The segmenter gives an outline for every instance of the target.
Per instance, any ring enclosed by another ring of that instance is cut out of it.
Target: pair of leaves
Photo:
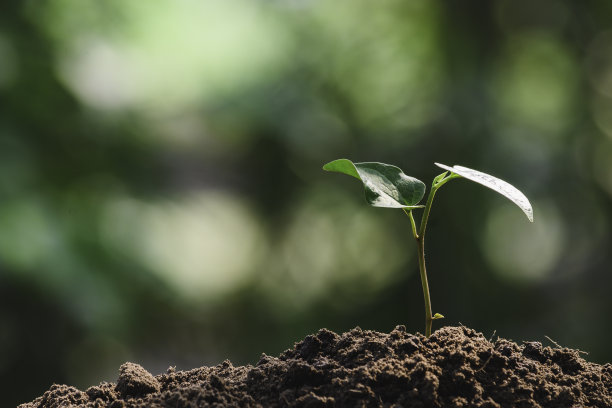
[[[346,174],[361,180],[364,186],[366,199],[369,204],[376,207],[413,209],[423,207],[417,204],[422,200],[425,193],[425,185],[422,181],[404,174],[398,167],[382,163],[372,162],[354,163],[347,159],[339,159],[326,164],[322,169]],[[512,185],[500,179],[485,173],[461,166],[451,166],[435,163],[439,167],[489,188],[508,198],[520,208],[531,222],[533,222],[533,210],[529,201],[525,195]]]

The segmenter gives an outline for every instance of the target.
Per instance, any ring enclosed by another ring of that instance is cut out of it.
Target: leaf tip
[[[521,208],[531,224],[532,222],[533,224],[534,220],[533,209],[529,201],[525,196],[526,204],[524,208],[522,206]]]
[[[441,163],[435,162],[434,163],[435,165],[446,170],[450,170],[451,168],[451,166],[448,166]]]
[[[332,171],[333,165],[338,160],[335,160],[324,164],[322,167],[323,170],[328,171]]]
[[[323,166],[323,170],[327,171],[332,172],[342,173],[356,178],[361,180],[361,178],[357,169],[352,161],[348,159],[340,158],[342,159],[337,159],[327,163]]]

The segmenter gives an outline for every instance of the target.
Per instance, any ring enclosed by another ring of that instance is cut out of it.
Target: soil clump
[[[612,364],[599,365],[585,361],[576,349],[544,347],[540,342],[526,342],[520,345],[500,338],[491,343],[480,333],[465,327],[443,327],[429,337],[407,333],[402,325],[387,334],[356,328],[340,335],[325,329],[307,337],[277,357],[262,355],[257,364],[235,367],[228,361],[213,367],[203,367],[187,371],[177,371],[170,367],[166,373],[154,376],[137,364],[127,363],[121,366],[117,383],[102,383],[82,391],[68,385],[54,385],[41,396],[18,408],[95,407],[99,408],[188,407],[410,407],[550,408],[591,407],[612,408]]]

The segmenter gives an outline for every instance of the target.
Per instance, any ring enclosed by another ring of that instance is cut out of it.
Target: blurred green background
[[[261,353],[276,354],[322,326],[340,332],[356,326],[385,331],[403,323],[412,332],[424,330],[422,297],[409,219],[400,211],[367,207],[358,181],[321,171],[323,163],[341,157],[391,163],[427,183],[440,172],[433,161],[476,168],[511,182],[531,199],[536,214],[533,225],[505,198],[462,179],[445,186],[437,197],[430,220],[427,247],[433,310],[448,317],[433,326],[460,324],[517,341],[553,339],[563,345],[588,351],[591,362],[611,362],[612,316],[610,234],[612,230],[612,3],[608,1],[442,0],[225,0],[135,1],[51,0],[3,3],[0,15],[0,379],[4,407],[31,400],[56,382],[83,387],[116,379],[119,365],[126,360],[138,362],[157,375],[171,365],[183,370],[231,359],[236,364],[255,363]]]

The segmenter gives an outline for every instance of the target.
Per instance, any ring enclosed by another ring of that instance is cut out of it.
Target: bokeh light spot
[[[3,261],[25,272],[32,271],[53,259],[57,259],[60,253],[64,252],[64,243],[62,235],[50,214],[45,210],[45,206],[35,197],[29,197],[28,199],[11,202],[4,202],[0,210],[0,253]]]
[[[245,282],[252,271],[252,265],[265,254],[266,242],[257,220],[246,205],[237,197],[224,193],[207,191],[164,202],[142,202],[132,199],[119,198],[109,204],[101,225],[102,238],[110,249],[134,258],[188,298],[203,300],[223,295]]]
[[[51,32],[64,53],[58,63],[61,77],[82,101],[95,108],[121,109],[127,106],[148,114],[172,113],[198,106],[203,102],[209,102],[264,80],[284,66],[288,50],[292,48],[292,40],[280,22],[262,3],[241,0],[223,1],[164,0],[156,2],[154,6],[141,2],[109,1],[102,6],[90,1],[56,0],[48,4],[42,23]],[[115,19],[99,18],[110,9]],[[91,13],[88,8],[100,11]]]
[[[267,282],[273,292],[280,293],[273,288],[282,284],[284,294],[295,307],[303,307],[317,299],[329,296],[331,288],[340,286],[353,293],[359,293],[363,299],[373,295],[396,279],[401,265],[405,263],[409,254],[402,242],[396,239],[393,228],[389,225],[382,212],[365,205],[360,206],[354,200],[333,192],[325,193],[323,189],[309,193],[309,199],[302,203],[289,227],[282,246],[284,265],[276,282]]]
[[[317,38],[312,39],[326,46],[305,51],[304,55],[324,74],[326,83],[348,102],[359,120],[367,126],[374,126],[379,130],[390,129],[417,128],[427,123],[435,112],[443,79],[442,58],[440,52],[436,2],[418,0],[409,2],[389,1],[386,8],[367,1],[318,2],[312,13],[312,22],[317,28]],[[393,24],[401,14],[402,25]]]
[[[549,277],[554,272],[554,268],[562,253],[566,238],[566,234],[559,211],[554,205],[546,202],[534,202],[535,223],[529,223],[516,207],[509,205],[496,207],[488,214],[485,228],[481,243],[487,260],[495,272],[509,280],[529,282],[541,281]]]
[[[529,127],[539,131],[537,134],[557,138],[572,121],[574,117],[574,102],[576,98],[578,76],[576,67],[572,57],[565,45],[556,37],[548,33],[535,33],[510,36],[506,48],[497,64],[498,68],[493,80],[491,89],[494,100],[504,121]]]

